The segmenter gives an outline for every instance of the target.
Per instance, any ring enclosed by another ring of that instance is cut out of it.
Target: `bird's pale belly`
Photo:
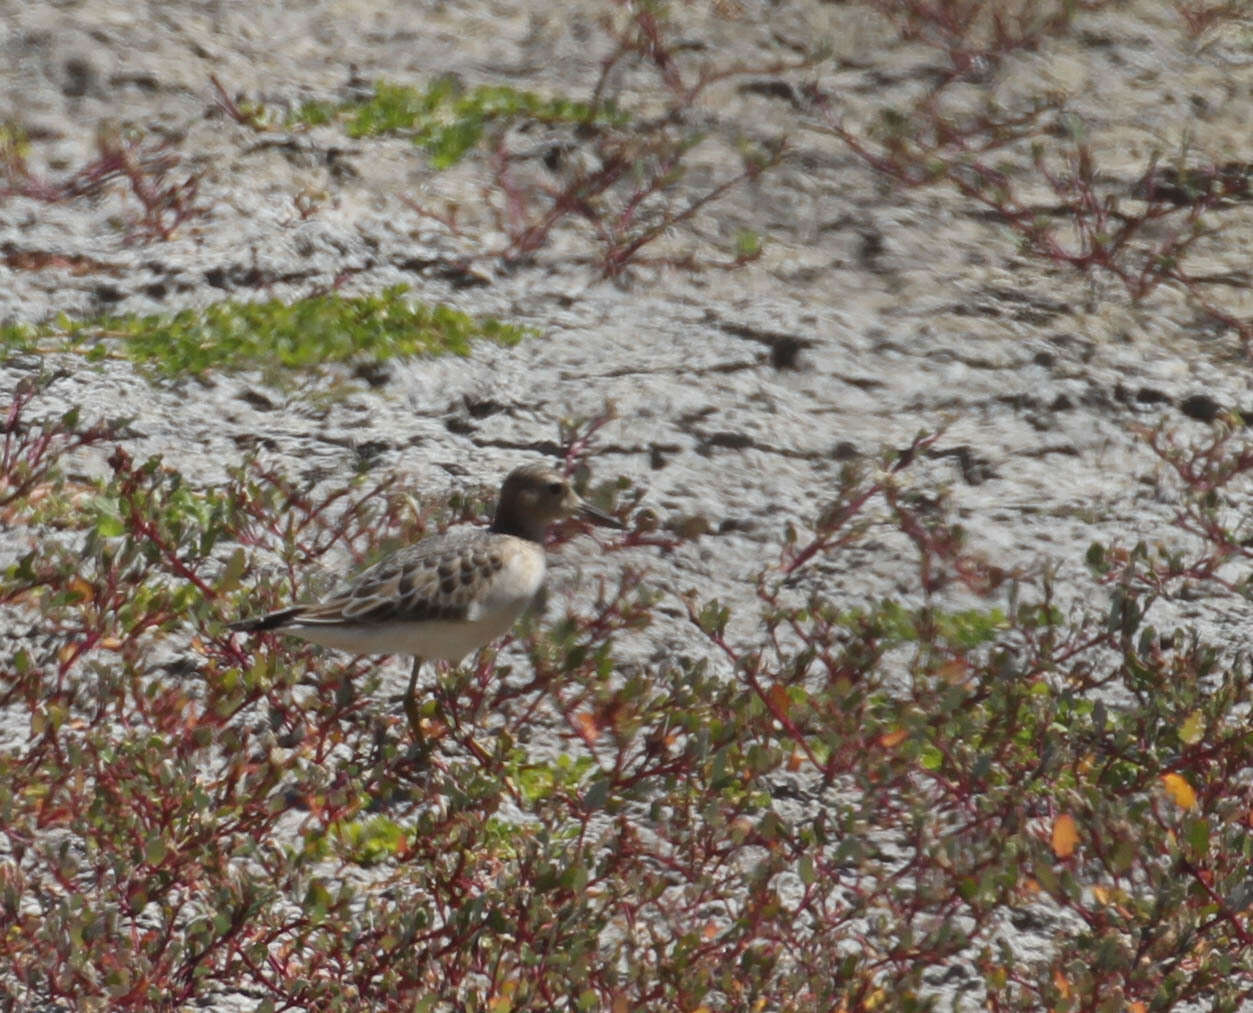
[[[402,654],[429,660],[459,660],[485,644],[505,634],[523,612],[528,602],[521,600],[467,621],[427,620],[420,622],[390,622],[377,624],[307,625],[294,624],[284,631],[319,645],[356,654]]]

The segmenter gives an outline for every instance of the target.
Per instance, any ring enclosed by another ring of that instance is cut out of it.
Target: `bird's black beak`
[[[585,501],[581,500],[578,509],[578,514],[582,517],[597,525],[621,530],[625,530],[625,525],[616,518]]]

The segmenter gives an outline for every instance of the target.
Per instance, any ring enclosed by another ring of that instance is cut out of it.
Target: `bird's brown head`
[[[538,462],[514,468],[503,483],[492,530],[541,542],[549,525],[557,521],[577,514],[603,526],[623,528],[617,519],[586,502],[577,494],[567,479],[547,464]]]

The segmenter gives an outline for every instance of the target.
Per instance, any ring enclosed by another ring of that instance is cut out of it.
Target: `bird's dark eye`
[[[564,491],[563,483],[557,482],[551,482],[547,488],[549,493],[555,496],[562,494]]]

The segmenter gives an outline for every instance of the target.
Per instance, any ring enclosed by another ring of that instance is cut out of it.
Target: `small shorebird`
[[[322,602],[292,606],[229,625],[232,630],[247,632],[278,631],[321,645],[358,654],[403,654],[415,659],[403,705],[416,738],[419,734],[416,685],[423,660],[456,661],[507,632],[526,609],[542,585],[546,570],[543,542],[549,525],[577,514],[604,526],[623,528],[618,520],[581,499],[565,478],[544,463],[533,463],[513,469],[502,485],[494,519],[489,527],[455,530],[431,536],[391,554],[360,574],[351,584]]]

